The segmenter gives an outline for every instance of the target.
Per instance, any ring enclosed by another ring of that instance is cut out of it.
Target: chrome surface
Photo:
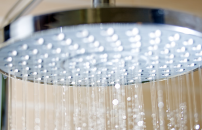
[[[94,8],[74,10],[60,12],[48,14],[37,16],[31,16],[23,17],[6,26],[3,30],[4,34],[4,42],[11,40],[24,38],[30,36],[36,32],[42,31],[46,30],[60,27],[77,25],[84,24],[107,23],[126,23],[149,24],[155,24],[170,25],[188,28],[202,33],[202,25],[201,27],[202,19],[200,18],[186,13],[167,10],[157,9],[140,8],[112,7],[106,7],[104,8]],[[0,43],[3,44],[5,43]]]
[[[93,0],[93,7],[99,7],[110,6],[114,6],[115,4],[115,0]]]
[[[103,25],[106,24],[107,26],[111,24],[115,24],[119,25],[124,24],[135,24],[135,26],[151,26],[157,29],[159,28],[165,30],[182,33],[184,38],[187,33],[190,36],[201,38],[202,36],[202,29],[201,25],[202,21],[201,19],[192,15],[180,12],[159,9],[137,8],[115,7],[105,7],[103,8],[93,8],[76,10],[66,11],[49,14],[42,15],[38,16],[29,16],[21,18],[12,23],[4,28],[3,32],[4,34],[4,43],[1,43],[0,46],[2,49],[10,44],[14,44],[22,40],[37,36],[44,35],[49,31],[51,35],[56,29],[59,34],[59,30],[61,27],[65,30],[71,29],[74,31],[75,25],[86,26],[90,28],[93,26]],[[3,74],[7,74],[7,72],[3,70],[0,70]],[[191,70],[196,69],[195,67]]]

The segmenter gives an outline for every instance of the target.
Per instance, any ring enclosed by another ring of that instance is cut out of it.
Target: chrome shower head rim
[[[148,25],[155,24],[154,26],[164,27],[173,31],[184,33],[188,34],[193,36],[202,37],[201,31],[202,29],[198,24],[202,23],[200,18],[187,14],[179,12],[172,11],[159,9],[137,8],[113,7],[106,7],[104,8],[95,8],[67,11],[50,14],[38,16],[29,16],[18,20],[4,28],[4,33],[6,33],[4,38],[4,42],[0,47],[3,48],[17,41],[19,41],[31,36],[35,35],[39,33],[43,33],[49,30],[56,30],[61,27],[69,27],[77,25],[98,25],[98,23],[106,24],[117,23],[115,24],[135,23],[138,25]],[[182,18],[192,19],[187,21],[181,21]],[[0,70],[4,75],[9,74],[4,71]],[[69,21],[65,21],[64,23],[65,18],[72,19]],[[145,16],[141,16],[144,12]],[[125,13],[130,15],[124,15]],[[82,15],[84,17],[78,17]],[[26,21],[28,24],[24,24]],[[196,21],[194,24],[193,20]],[[25,30],[22,29],[24,26]],[[175,21],[172,19],[175,18]],[[24,31],[28,31],[25,33]],[[183,73],[179,74],[180,75]]]

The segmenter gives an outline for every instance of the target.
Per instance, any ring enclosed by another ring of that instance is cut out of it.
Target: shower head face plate
[[[55,82],[62,84],[68,82],[71,84],[78,83],[82,85],[111,85],[121,81],[124,79],[127,83],[143,82],[151,80],[162,79],[167,77],[179,75],[195,69],[202,63],[201,59],[202,53],[201,47],[202,39],[201,37],[184,33],[185,28],[181,28],[172,26],[158,25],[120,24],[94,24],[92,25],[82,25],[71,27],[65,27],[46,31],[33,35],[33,36],[5,47],[0,50],[0,60],[1,58],[0,66],[2,71],[10,73],[20,78],[27,75],[27,79],[33,81],[41,80],[43,82],[51,83]]]
[[[2,73],[11,75],[21,79],[26,78],[30,81],[63,84],[68,84],[86,86],[106,86],[113,85],[117,83],[122,84],[131,84],[139,82],[144,82],[152,80],[158,80],[183,74],[196,69],[200,66],[202,53],[201,47],[202,41],[201,27],[195,28],[199,24],[191,21],[184,23],[180,23],[181,19],[186,18],[191,18],[199,23],[200,19],[194,17],[186,14],[173,11],[152,9],[136,8],[122,8],[98,8],[75,10],[33,17],[26,17],[19,20],[10,25],[9,29],[10,33],[5,32],[5,44],[0,44],[0,69]],[[185,27],[179,27],[180,24]],[[197,31],[191,30],[196,28]],[[84,15],[83,18],[79,16]],[[73,20],[66,20],[67,18]],[[126,13],[129,15],[124,15]]]

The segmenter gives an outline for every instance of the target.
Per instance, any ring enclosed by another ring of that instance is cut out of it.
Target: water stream
[[[92,81],[85,80],[89,84],[85,86],[77,79],[76,73],[74,78],[70,80],[67,75],[67,80],[62,86],[56,82],[52,85],[47,85],[47,80],[45,77],[43,86],[40,84],[39,80],[35,80],[34,83],[29,83],[26,77],[27,73],[25,68],[23,72],[23,80],[21,81],[14,78],[8,78],[11,80],[10,89],[11,96],[9,97],[11,106],[9,112],[11,118],[9,122],[12,130],[16,130],[20,129],[27,130],[31,129],[38,130],[47,130],[51,129],[56,130],[70,130],[74,129],[79,130],[101,130],[122,129],[129,130],[144,129],[175,130],[180,129],[178,130],[200,129],[202,119],[201,112],[202,105],[201,104],[202,98],[201,69],[184,75],[166,79],[164,80],[154,80],[148,83],[141,83],[141,75],[137,76],[134,84],[130,84],[125,75],[120,76],[120,71],[114,71],[114,78],[108,75],[107,82],[113,82],[111,86],[106,86],[105,72],[99,75],[93,75],[95,76]],[[131,70],[132,75],[138,75],[139,68]],[[33,116],[29,113],[33,111],[34,112]],[[21,83],[22,87],[18,87]],[[33,100],[29,99],[33,96]],[[71,81],[73,84],[69,85]],[[115,82],[112,80],[117,79]],[[19,94],[20,91],[22,95]]]

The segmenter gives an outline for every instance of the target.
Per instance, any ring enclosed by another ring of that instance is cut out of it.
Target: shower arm
[[[93,0],[93,7],[97,8],[95,7],[101,7],[106,6],[104,7],[111,6],[115,6],[115,0]]]

